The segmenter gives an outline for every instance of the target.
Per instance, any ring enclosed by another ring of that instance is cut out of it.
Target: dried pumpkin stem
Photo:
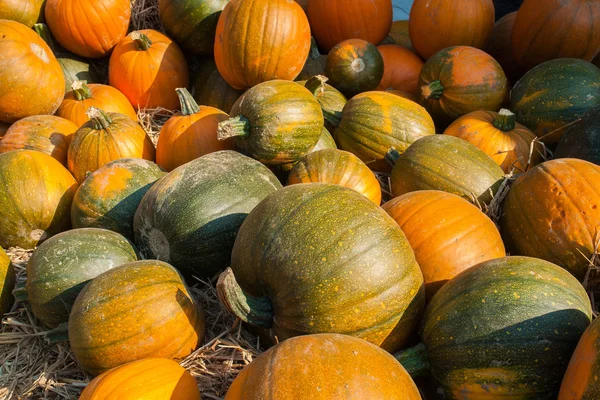
[[[218,124],[217,134],[218,140],[225,140],[232,137],[245,137],[249,135],[250,131],[250,121],[243,116],[240,116],[232,117]]]
[[[193,97],[186,88],[176,88],[176,92],[179,98],[181,109],[182,115],[186,116],[194,114],[200,111],[200,109]]]
[[[427,85],[425,85],[420,89],[422,89],[422,93],[425,99],[431,99],[429,98],[436,99],[436,100],[440,99],[443,93],[444,88],[440,81],[436,80]]]
[[[51,344],[61,342],[65,342],[69,340],[68,335],[68,322],[64,322],[60,324],[56,328],[49,331],[44,335],[46,341]]]
[[[426,346],[422,343],[420,343],[415,346],[399,352],[393,355],[413,378],[427,375],[430,370],[430,363],[428,357]]]
[[[75,98],[79,101],[81,101],[86,100],[91,98],[92,94],[90,89],[84,81],[80,81],[78,80],[74,82],[73,83],[71,87],[74,93]]]
[[[315,97],[324,92],[325,90],[325,84],[328,80],[328,78],[322,75],[316,75],[307,80],[304,85]]]
[[[507,109],[501,109],[498,114],[496,118],[494,119],[492,123],[494,127],[504,132],[508,132],[515,129],[516,121],[516,115]]]
[[[144,51],[148,50],[151,46],[152,44],[152,40],[147,36],[139,31],[135,31],[130,34],[130,38],[134,41],[138,49],[139,50]]]
[[[385,158],[386,162],[393,167],[394,167],[397,161],[401,155],[401,153],[393,147],[391,147],[386,154],[384,158]]]
[[[113,122],[109,115],[100,109],[95,107],[90,107],[86,112],[86,114],[90,119],[94,125],[94,129],[99,130],[103,129],[107,129]]]

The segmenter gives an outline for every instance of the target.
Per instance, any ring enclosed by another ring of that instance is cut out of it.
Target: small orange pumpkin
[[[406,92],[413,94],[418,93],[418,82],[420,73],[424,63],[418,56],[408,49],[401,46],[390,44],[378,46],[378,50],[383,58],[384,68],[383,76],[377,88],[379,90],[391,89]]]

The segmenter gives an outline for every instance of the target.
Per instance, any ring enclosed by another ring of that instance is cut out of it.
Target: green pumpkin
[[[294,80],[299,81],[305,81],[316,75],[324,75],[327,62],[327,55],[320,54],[318,47],[313,37],[311,37],[311,47],[304,66],[298,77]]]
[[[328,79],[325,76],[317,75],[305,81],[300,81],[298,82],[307,88],[315,97],[321,106],[324,118],[325,126],[329,132],[333,133],[339,122],[339,116],[347,102],[346,98],[342,93],[332,86],[326,83]]]
[[[198,105],[210,106],[221,110],[229,114],[233,105],[244,92],[233,88],[224,80],[219,72],[213,59],[211,58],[205,58],[200,60],[200,65],[194,74],[192,86],[192,94]]]
[[[555,158],[576,158],[591,162],[600,166],[600,106],[597,106],[584,114],[579,120],[575,122],[566,129],[554,153]]]
[[[13,303],[13,297],[12,293],[16,281],[14,269],[8,256],[0,246],[0,319],[6,313],[10,311]]]

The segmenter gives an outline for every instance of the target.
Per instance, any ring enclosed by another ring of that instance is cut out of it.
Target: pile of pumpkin
[[[195,379],[176,363],[204,341],[204,312],[183,283],[195,277],[214,278],[220,301],[270,348],[242,371],[230,387],[225,399],[421,399],[414,377],[425,391],[455,399],[493,398],[562,399],[596,398],[600,392],[597,359],[600,323],[592,323],[592,306],[583,285],[597,261],[600,241],[600,71],[591,61],[600,51],[600,1],[526,0],[520,10],[495,22],[492,0],[415,0],[409,21],[393,21],[391,0],[312,0],[297,3],[285,0],[158,0],[160,16],[166,34],[150,29],[129,32],[130,0],[46,0],[0,1],[0,138],[0,246],[33,249],[24,287],[16,287],[9,258],[0,250],[1,311],[10,311],[14,299],[27,302],[52,341],[67,339],[80,366],[96,378],[82,393],[83,399],[130,398],[199,399]],[[137,120],[137,111],[149,108],[176,111],[161,130],[156,148]],[[108,85],[102,85],[90,59],[108,59]],[[386,177],[390,199],[381,206],[382,189],[376,174]],[[500,228],[484,212],[492,206],[501,207]]]

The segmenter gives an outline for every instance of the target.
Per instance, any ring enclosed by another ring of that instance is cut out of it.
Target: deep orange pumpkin
[[[414,52],[417,52],[414,48],[410,39],[409,30],[409,20],[400,20],[392,22],[391,29],[389,35],[396,44],[404,47]]]
[[[64,48],[77,55],[89,58],[100,58],[106,56],[125,35],[129,25],[131,13],[131,0],[47,0],[45,11],[46,22],[54,37]]]
[[[64,96],[65,87],[65,79],[60,65],[49,47],[35,32],[24,25],[14,21],[0,20],[0,121],[11,123],[28,116],[43,114],[54,114]]]
[[[514,83],[521,77],[524,72],[517,62],[513,53],[512,42],[512,33],[517,14],[515,11],[504,16],[496,22],[492,31],[489,42],[484,50],[490,55],[500,64],[508,78]]]
[[[46,0],[3,0],[0,9],[0,19],[14,20],[23,24],[31,28],[37,22],[41,22],[44,17],[43,7]]]
[[[240,90],[249,88],[266,81],[275,79],[294,80],[302,70],[311,45],[310,28],[306,15],[297,2],[286,0],[258,0],[254,1],[238,0],[231,0],[224,9],[217,24],[214,53],[216,65],[223,78],[234,88]]]
[[[181,87],[187,87],[189,83],[189,71],[187,62],[184,55],[178,46],[162,33],[149,29],[133,32],[121,40],[114,49],[109,62],[109,84],[122,92],[128,99],[135,109],[152,109],[160,107],[170,110],[176,110],[179,106],[179,101],[175,89]]]
[[[391,89],[416,94],[418,93],[418,81],[420,73],[424,63],[416,54],[404,47],[396,45],[387,44],[378,46],[378,49],[383,58],[384,66],[384,74],[377,88],[379,90]]]

